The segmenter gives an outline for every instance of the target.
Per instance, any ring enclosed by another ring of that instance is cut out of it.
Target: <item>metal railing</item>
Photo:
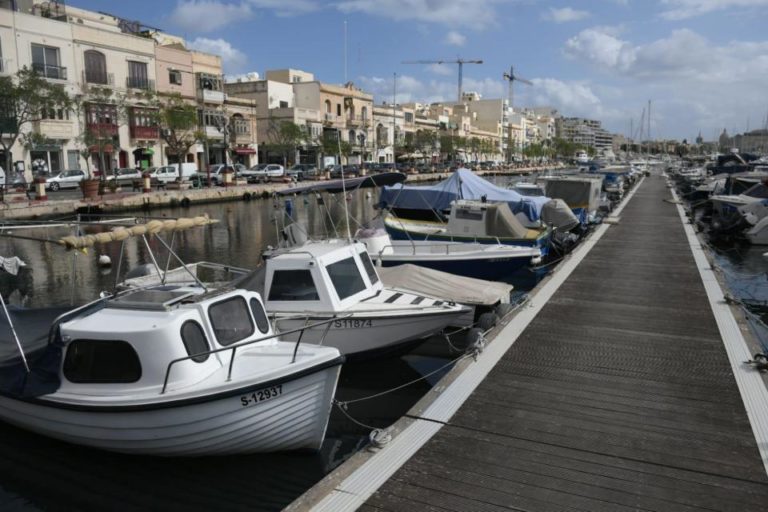
[[[99,70],[84,70],[83,73],[83,78],[84,82],[88,84],[101,85],[114,85],[114,74]]]
[[[228,347],[224,347],[194,354],[172,360],[167,366],[162,389],[160,394],[165,394],[167,388],[171,370],[176,363],[214,354],[227,351],[233,351],[228,366],[227,381],[231,381],[231,376],[237,349],[260,342],[299,332],[299,337],[294,348],[291,363],[292,365],[295,361],[298,350],[305,330],[324,325],[326,326],[318,345],[322,345],[333,322],[337,320],[350,318],[349,317],[353,316],[351,313],[341,317],[335,315],[330,319],[315,323],[303,326],[303,327],[270,335]]]
[[[55,65],[51,65],[40,63],[32,63],[32,69],[39,74],[47,78],[62,80],[67,80],[67,68],[65,67]]]
[[[149,79],[145,77],[131,76],[126,77],[126,86],[127,88],[147,90],[154,90],[155,86],[154,80]]]

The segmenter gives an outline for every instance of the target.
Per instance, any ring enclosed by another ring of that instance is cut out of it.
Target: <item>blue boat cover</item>
[[[429,186],[405,186],[401,183],[396,185],[383,187],[380,196],[380,207],[387,208],[418,210],[432,210],[440,212],[449,210],[451,202],[459,199],[480,200],[484,197],[488,202],[506,202],[514,214],[522,212],[532,221],[538,221],[543,205],[551,200],[550,198],[539,196],[535,197],[523,196],[515,191],[497,186],[478,176],[468,169],[458,169],[451,177],[435,185]]]

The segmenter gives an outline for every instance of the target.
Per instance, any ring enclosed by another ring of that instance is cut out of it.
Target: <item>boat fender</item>
[[[250,192],[245,192],[242,197],[243,201],[247,201],[246,202],[251,200],[252,196]]]
[[[532,257],[530,261],[531,266],[537,266],[541,264],[542,263],[542,259],[541,255],[533,257]]]
[[[512,304],[505,303],[496,305],[495,312],[500,319],[504,318],[516,309]]]
[[[482,352],[486,343],[485,336],[483,330],[479,328],[472,328],[467,331],[466,339],[467,343],[466,353],[472,356],[476,362],[478,357]]]
[[[491,312],[487,312],[480,315],[478,319],[477,326],[484,332],[489,330],[495,326],[498,322],[498,317],[495,313]]]
[[[369,433],[369,439],[371,448],[380,449],[382,448],[391,441],[392,437],[388,429],[375,429]]]
[[[107,267],[111,266],[112,262],[110,257],[105,254],[103,254],[99,256],[98,261],[99,266],[103,267]]]

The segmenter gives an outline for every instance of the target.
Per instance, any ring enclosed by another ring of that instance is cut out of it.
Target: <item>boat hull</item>
[[[447,326],[461,324],[461,318],[466,315],[467,309],[455,309],[450,311],[386,316],[378,316],[362,313],[332,321],[326,335],[326,326],[322,326],[306,329],[301,342],[320,344],[336,348],[350,361],[357,361],[400,351],[405,349],[426,337],[439,332]],[[275,319],[275,326],[282,332],[301,328],[308,323],[314,323],[332,318],[314,314],[309,317],[296,317],[288,318],[277,315]],[[298,339],[298,334],[294,333],[281,336],[285,341],[294,341]]]
[[[521,257],[491,257],[444,260],[415,258],[393,258],[374,256],[375,261],[381,261],[381,265],[385,267],[391,267],[404,264],[412,264],[461,276],[494,281],[503,280],[523,268],[531,265],[533,256]]]
[[[194,456],[244,454],[304,449],[318,450],[323,441],[342,360],[339,359],[297,376],[272,381],[252,382],[213,397],[147,405],[115,406],[77,406],[54,401],[43,397],[33,400],[21,400],[0,396],[0,419],[33,432],[72,443],[121,453],[166,456]],[[277,395],[266,399],[266,390]]]

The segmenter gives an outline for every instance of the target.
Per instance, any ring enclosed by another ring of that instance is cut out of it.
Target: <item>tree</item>
[[[193,145],[203,140],[204,135],[199,128],[197,106],[184,101],[180,94],[175,93],[159,98],[156,103],[156,123],[160,129],[160,136],[167,146],[168,155],[180,163]],[[181,172],[181,166],[178,171]]]
[[[271,119],[268,134],[269,143],[266,145],[268,150],[274,151],[283,155],[283,165],[287,167],[288,153],[296,151],[299,146],[306,140],[306,134],[302,127],[290,121],[285,121],[277,122]],[[323,150],[325,151],[325,138],[323,141]]]
[[[5,155],[4,168],[10,172],[12,168],[11,148],[24,132],[25,126],[45,118],[46,113],[59,109],[72,110],[72,100],[61,85],[51,83],[34,71],[24,67],[13,76],[0,76],[0,143]]]
[[[125,123],[128,116],[126,104],[127,94],[117,93],[109,87],[90,87],[75,99],[75,110],[81,117],[81,123],[82,133],[76,138],[81,147],[81,154],[86,155],[86,163],[89,176],[91,176],[90,161],[89,156],[93,153],[98,153],[98,167],[101,172],[100,177],[102,181],[106,180],[106,153],[114,154],[119,148],[118,130],[120,125]]]

